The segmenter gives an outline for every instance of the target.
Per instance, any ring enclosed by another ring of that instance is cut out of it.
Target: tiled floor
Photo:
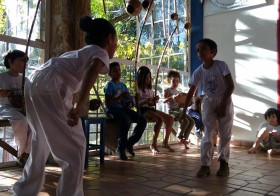
[[[270,156],[265,153],[247,154],[246,148],[236,147],[231,147],[230,168],[230,177],[218,177],[215,175],[219,166],[215,155],[211,168],[211,176],[204,178],[197,178],[196,173],[200,166],[200,162],[199,158],[200,152],[198,146],[192,146],[190,150],[185,151],[182,146],[174,145],[175,153],[168,153],[162,149],[162,154],[157,156],[152,156],[148,149],[137,150],[137,156],[126,161],[119,161],[113,156],[107,156],[104,165],[100,165],[98,161],[94,159],[90,160],[89,167],[85,172],[84,179],[84,191],[85,195],[99,195],[134,196],[147,195],[151,196],[156,195],[164,195],[168,196],[177,195],[211,195],[215,196],[222,195],[250,196],[267,195],[280,195],[280,156]],[[11,187],[18,178],[21,173],[21,169],[17,168],[9,168],[4,171],[0,171],[0,196],[12,195]],[[57,167],[52,167],[48,166],[47,168],[45,189],[38,195],[55,195],[55,189],[61,170]]]

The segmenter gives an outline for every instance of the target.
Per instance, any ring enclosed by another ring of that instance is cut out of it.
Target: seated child
[[[260,126],[257,136],[258,138],[253,145],[254,146],[250,149],[248,151],[249,154],[254,153],[258,150],[256,149],[266,150],[268,153],[273,154],[277,154],[277,152],[280,152],[280,134],[279,115],[279,111],[273,108],[269,108],[265,113],[264,116],[267,122],[262,123]]]
[[[154,122],[156,122],[154,128],[154,132],[151,146],[150,147],[151,150],[153,155],[160,153],[157,147],[157,139],[159,135],[159,133],[163,123],[166,125],[165,130],[164,138],[163,142],[161,146],[171,152],[175,151],[169,146],[168,142],[170,134],[171,133],[174,120],[173,116],[169,115],[164,112],[155,109],[155,105],[156,103],[159,99],[159,97],[154,95],[154,93],[152,89],[151,77],[151,73],[149,68],[145,66],[141,66],[138,70],[137,76],[138,75],[137,81],[138,79],[139,93],[139,102],[140,112],[145,118],[150,120]]]
[[[180,73],[179,72],[174,70],[170,70],[167,75],[168,81],[171,85],[171,87],[167,88],[164,92],[164,100],[163,102],[168,104],[169,114],[173,116],[176,120],[178,120],[182,113],[182,106],[181,104],[176,102],[176,97],[177,95],[178,97],[181,92],[177,89],[181,79]],[[186,149],[188,149],[187,142],[188,139],[191,131],[195,123],[195,122],[190,116],[186,114],[184,119],[180,122],[181,127],[176,136],[180,143],[184,144]]]
[[[24,66],[25,62],[28,58],[25,53],[19,50],[12,50],[7,52],[4,56],[4,64],[8,71],[0,74],[0,116],[9,120],[13,130],[15,139],[15,142],[18,147],[18,163],[23,167],[29,155],[31,147],[31,134],[26,117],[22,112],[23,111],[22,98],[22,76],[21,74],[24,70]],[[14,98],[19,98],[18,101],[14,102]]]
[[[120,126],[119,128],[120,134],[118,140],[118,145],[116,151],[118,157],[122,160],[128,160],[125,152],[126,149],[132,156],[136,156],[133,150],[133,145],[139,141],[146,127],[147,121],[143,116],[139,116],[138,113],[131,109],[131,104],[125,103],[125,100],[131,97],[127,87],[124,83],[120,81],[121,77],[121,73],[120,64],[117,62],[112,62],[109,66],[109,76],[113,79],[107,83],[104,89],[105,97],[105,101],[107,113],[111,115],[116,119]],[[135,127],[131,136],[127,139],[128,132],[132,122],[137,123],[136,127]]]

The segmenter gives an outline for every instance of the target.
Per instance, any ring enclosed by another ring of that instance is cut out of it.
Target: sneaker
[[[208,166],[201,166],[200,170],[197,172],[197,177],[203,177],[211,175],[210,174],[210,167]]]
[[[127,160],[128,159],[124,150],[117,149],[116,152],[119,159],[123,160]]]
[[[228,176],[229,174],[229,170],[228,163],[224,160],[220,160],[220,167],[218,171],[217,172],[217,176]]]
[[[134,150],[133,149],[133,145],[128,145],[127,148],[127,150],[129,153],[130,154],[133,156],[135,156]]]

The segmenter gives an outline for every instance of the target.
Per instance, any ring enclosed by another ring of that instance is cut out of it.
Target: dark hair
[[[196,43],[198,44],[199,43],[205,43],[210,49],[211,50],[216,50],[215,56],[216,55],[218,50],[216,42],[210,39],[206,38],[200,40]]]
[[[25,52],[19,50],[13,49],[15,50],[10,50],[6,52],[3,56],[4,62],[5,67],[8,69],[10,69],[10,67],[9,60],[13,61],[12,62],[18,58],[24,57],[26,56]],[[29,59],[27,56],[26,61],[30,60]]]
[[[79,26],[82,31],[86,32],[85,39],[86,44],[91,45],[89,44],[94,44],[99,46],[103,46],[105,43],[107,37],[111,34],[114,34],[112,35],[116,36],[116,31],[114,27],[108,20],[101,18],[92,19],[90,16],[84,16],[82,17],[81,17],[79,22]]]
[[[167,75],[168,80],[169,79],[173,77],[176,77],[180,79],[181,77],[180,73],[178,71],[174,70],[170,70]]]
[[[114,67],[119,66],[120,68],[120,64],[117,62],[111,62],[109,65],[110,72]]]
[[[265,119],[267,120],[267,117],[269,117],[274,114],[277,116],[278,122],[279,124],[280,114],[279,116],[279,111],[277,109],[273,108],[271,108],[267,109],[267,110],[264,114]]]
[[[150,74],[150,81],[151,79],[151,72],[149,68],[145,66],[141,66],[138,70],[137,73],[137,77],[138,87],[142,90],[144,90],[145,86],[145,81],[148,74]],[[152,89],[152,85],[151,82],[148,86],[148,89]]]

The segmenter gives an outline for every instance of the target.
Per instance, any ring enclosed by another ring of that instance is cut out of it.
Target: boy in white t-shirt
[[[264,116],[266,120],[266,122],[265,122],[260,125],[257,137],[258,138],[253,145],[253,147],[248,150],[248,154],[255,153],[258,149],[265,150],[270,154],[272,155],[279,154],[280,150],[280,126],[278,120],[279,122],[279,111],[273,108],[269,108],[265,113]]]
[[[219,131],[218,160],[220,163],[220,167],[217,172],[217,176],[229,176],[229,169],[228,162],[230,154],[230,147],[231,131],[233,123],[233,104],[231,98],[234,88],[234,83],[228,66],[224,61],[214,60],[218,50],[217,45],[213,40],[205,38],[198,41],[196,46],[198,58],[203,62],[194,72],[191,77],[189,83],[190,87],[185,102],[183,115],[181,118],[182,120],[196,90],[201,86],[204,93],[202,103],[202,119],[204,126],[204,136],[201,142],[201,167],[197,174],[197,177],[202,177],[210,175],[210,167],[214,153],[214,132],[216,125],[217,120],[219,124],[218,133]]]

